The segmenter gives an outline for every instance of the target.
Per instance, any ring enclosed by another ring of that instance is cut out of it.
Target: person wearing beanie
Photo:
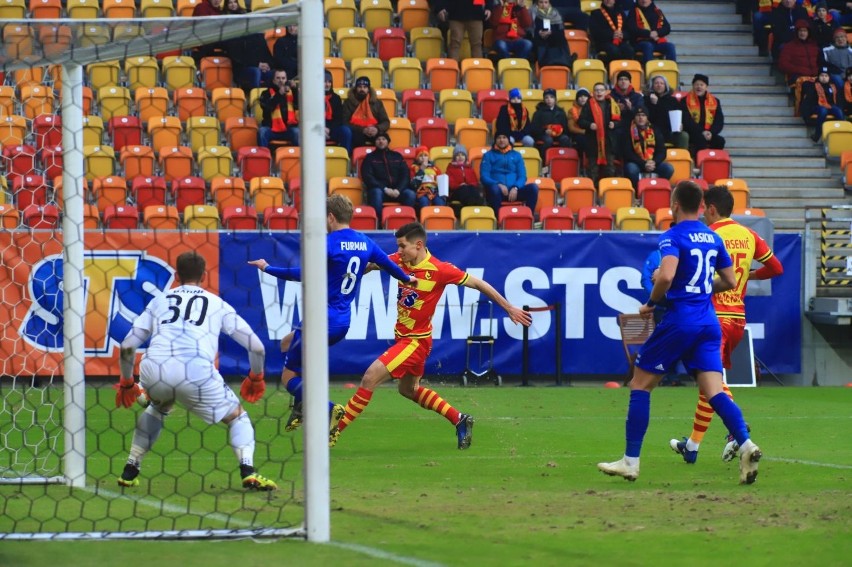
[[[670,111],[681,111],[681,104],[675,97],[664,75],[655,75],[651,78],[649,91],[644,98],[644,105],[647,111],[651,123],[655,125],[663,134],[667,144],[672,144],[673,148],[688,149],[689,137],[683,130],[682,120],[679,131],[672,132]]]
[[[632,84],[632,78],[630,72],[626,70],[622,70],[617,73],[615,82],[610,94],[618,104],[625,124],[632,120],[633,113],[634,109],[643,104],[643,95],[635,90]]]
[[[587,132],[587,144],[589,163],[589,176],[597,183],[600,178],[614,177],[616,172],[614,162],[618,146],[618,134],[616,130],[620,125],[621,115],[619,106],[611,97],[605,84],[601,82],[594,84],[592,96],[581,112],[578,125]]]
[[[509,103],[501,107],[497,114],[495,130],[508,133],[511,143],[514,144],[518,143],[528,147],[533,146],[535,142],[532,136],[532,125],[529,113],[522,101],[520,89],[514,88],[509,91]]]
[[[585,129],[579,126],[578,122],[583,109],[590,98],[590,92],[585,88],[579,88],[576,92],[574,101],[568,113],[568,130],[571,141],[578,154],[581,174],[585,173],[588,141]]]
[[[773,37],[772,56],[773,60],[777,61],[783,46],[797,37],[797,25],[801,22],[808,23],[809,17],[806,9],[800,5],[796,0],[781,0],[781,4],[772,9],[770,17],[771,31]],[[768,35],[764,34],[759,45],[765,46],[768,42]]]
[[[620,60],[631,60],[635,58],[636,50],[626,26],[626,18],[615,0],[603,0],[599,8],[591,13],[589,24],[589,34],[592,41],[598,51],[602,51],[606,54],[600,57],[605,61],[607,67],[611,61]]]
[[[348,154],[352,156],[352,133],[350,128],[343,122],[343,105],[342,100],[332,87],[332,73],[326,70],[324,74],[325,98],[325,133],[327,141],[331,141],[347,150]]]
[[[812,35],[820,48],[823,49],[832,45],[835,33],[842,32],[845,36],[845,31],[840,26],[839,19],[829,12],[825,2],[819,2],[815,5],[811,23]]]
[[[517,2],[513,0],[501,0],[490,15],[490,26],[493,31],[493,47],[497,54],[498,59],[514,58],[528,59],[534,44],[526,36],[527,31],[532,27],[532,21],[530,13],[523,2]]]
[[[365,190],[367,203],[376,210],[377,218],[381,219],[385,201],[414,207],[416,199],[416,194],[410,187],[410,169],[402,154],[388,147],[390,139],[387,133],[379,130],[374,138],[375,150],[366,155],[361,164],[361,177]]]
[[[453,160],[448,164],[446,173],[449,179],[449,203],[458,209],[457,217],[461,207],[485,204],[482,192],[475,170],[468,160],[467,149],[458,143],[453,149]]]
[[[808,20],[802,19],[795,22],[796,38],[786,43],[781,49],[777,59],[777,67],[779,71],[785,74],[788,86],[794,86],[798,77],[816,77],[820,50],[810,35],[810,26]]]
[[[547,66],[558,66],[571,67],[573,60],[568,43],[563,32],[564,26],[562,17],[558,10],[553,7],[550,0],[537,0],[532,11],[533,24],[532,29],[533,46],[535,51],[536,60],[540,68]]]
[[[415,157],[410,169],[411,171],[411,187],[416,193],[416,205],[421,208],[432,205],[437,206],[447,205],[444,197],[438,195],[437,177],[442,173],[440,169],[430,159],[429,149],[424,146],[419,146],[415,152]]]
[[[693,78],[692,89],[681,101],[683,126],[689,137],[690,150],[694,159],[698,151],[705,149],[724,149],[726,141],[720,134],[724,127],[724,115],[721,102],[708,91],[709,79],[706,75],[696,74]]]
[[[271,85],[260,94],[259,102],[263,115],[258,132],[259,145],[274,150],[271,146],[273,141],[282,142],[297,146],[299,142],[299,124],[297,116],[299,99],[298,93],[289,83],[286,71],[277,68],[272,74]]]
[[[676,61],[676,48],[666,37],[671,33],[671,27],[660,8],[651,0],[637,0],[635,7],[628,14],[626,20],[626,27],[637,48],[643,54],[641,59],[643,66],[654,57],[655,52],[661,53],[664,59]]]
[[[527,173],[523,158],[520,153],[514,150],[509,139],[509,133],[498,129],[494,137],[494,143],[491,149],[484,154],[480,167],[481,181],[484,187],[487,201],[497,216],[503,202],[524,204],[535,212],[538,195],[538,186],[534,183],[527,183]]]
[[[670,179],[674,173],[674,167],[665,161],[667,154],[664,136],[660,130],[650,123],[646,109],[640,106],[635,109],[633,120],[622,139],[621,154],[625,177],[630,179],[634,188],[638,187],[640,176]]]
[[[845,82],[845,70],[852,67],[852,48],[849,47],[846,31],[842,28],[837,28],[834,33],[832,45],[824,48],[820,53],[819,67],[828,67],[831,78],[838,90],[842,90]]]
[[[802,101],[800,107],[800,112],[805,123],[815,129],[810,138],[815,142],[819,142],[822,136],[822,125],[830,117],[834,120],[844,120],[844,113],[840,105],[843,96],[838,96],[838,90],[831,80],[828,67],[821,67],[816,81],[808,81],[802,84]]]
[[[343,122],[351,128],[352,138],[352,146],[357,147],[375,144],[375,140],[378,133],[387,131],[390,126],[390,121],[384,106],[372,88],[369,78],[365,76],[357,77],[354,85],[350,88],[347,98],[343,104]]]
[[[532,119],[532,135],[542,157],[545,158],[548,150],[555,145],[562,147],[570,147],[571,142],[568,133],[568,120],[566,112],[557,105],[556,91],[552,89],[545,89],[543,96],[543,102],[538,103]]]

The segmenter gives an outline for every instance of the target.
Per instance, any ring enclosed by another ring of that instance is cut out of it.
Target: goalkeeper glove
[[[266,386],[265,385],[263,372],[256,374],[250,371],[248,376],[243,381],[241,386],[240,393],[243,399],[250,403],[253,403],[261,399],[265,391]]]
[[[132,377],[120,377],[119,383],[113,386],[116,391],[116,407],[120,407],[129,408],[133,406],[142,392],[140,385],[136,383]]]

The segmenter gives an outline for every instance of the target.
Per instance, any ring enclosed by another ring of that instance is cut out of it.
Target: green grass
[[[627,391],[588,387],[562,388],[459,388],[438,384],[435,388],[453,405],[476,416],[474,443],[469,451],[457,451],[453,427],[438,415],[424,411],[389,388],[378,391],[368,409],[342,436],[332,452],[332,545],[311,545],[287,539],[266,545],[250,542],[90,542],[56,543],[0,542],[0,566],[107,565],[138,562],[140,557],[165,565],[281,564],[328,565],[334,562],[350,565],[544,565],[651,564],[846,565],[852,552],[852,442],[852,388],[766,388],[734,390],[764,454],[756,485],[738,486],[737,463],[722,463],[723,425],[715,419],[706,437],[696,465],[687,465],[668,448],[668,439],[689,434],[696,395],[696,388],[659,388],[652,397],[652,417],[643,452],[640,478],[634,483],[603,475],[594,468],[597,461],[618,459],[623,451]],[[259,439],[275,439],[272,450],[257,459],[263,473],[280,477],[289,488],[271,497],[238,491],[229,448],[199,453],[171,424],[160,443],[179,445],[183,459],[157,458],[145,463],[142,494],[177,492],[190,507],[219,513],[218,519],[193,520],[203,526],[222,527],[223,516],[298,525],[301,499],[299,436],[292,456],[292,434],[279,433],[274,416],[285,416],[286,395],[275,391],[267,405],[254,409]],[[10,511],[21,527],[28,524],[16,502],[46,525],[51,514],[71,518],[65,500],[50,496],[44,487],[0,487],[4,500],[0,531],[9,531]],[[131,412],[93,412],[98,436],[116,447],[99,446],[104,456],[91,465],[104,476],[119,471],[124,458],[124,439],[132,427]],[[88,516],[108,509],[123,519],[111,521],[121,529],[143,524],[134,514],[149,518],[148,525],[182,525],[178,519],[159,520],[160,512],[123,498],[94,497]],[[203,427],[177,415],[170,417],[177,425],[189,423],[197,444]],[[191,492],[215,479],[218,498]],[[342,401],[353,391],[333,388],[333,396]],[[105,393],[95,397],[100,407],[110,400]],[[181,474],[192,461],[193,475]]]

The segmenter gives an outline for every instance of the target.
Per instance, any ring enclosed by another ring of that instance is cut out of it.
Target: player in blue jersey
[[[677,224],[660,236],[659,245],[662,260],[650,299],[638,311],[646,318],[651,318],[656,304],[667,301],[667,310],[662,320],[637,354],[634,376],[630,383],[631,392],[626,424],[626,450],[621,460],[596,465],[603,473],[633,481],[638,478],[641,446],[650,420],[650,394],[663,375],[672,371],[680,359],[688,371],[696,377],[700,390],[740,445],[740,483],[751,484],[756,479],[761,450],[751,441],[741,410],[723,391],[721,348],[721,330],[712,302],[712,294],[735,288],[736,280],[731,260],[720,237],[697,219],[703,197],[701,188],[692,181],[680,181],[672,195],[672,208]]]
[[[328,306],[328,338],[330,346],[342,341],[349,330],[351,315],[351,303],[358,293],[362,278],[369,263],[374,263],[388,272],[399,281],[409,284],[415,282],[415,278],[404,273],[372,239],[349,227],[353,212],[353,205],[347,197],[335,193],[327,198]],[[289,393],[294,396],[293,410],[287,420],[284,430],[293,431],[302,424],[302,328],[297,324],[295,331],[282,340],[282,348],[287,350],[281,379]],[[248,263],[278,278],[293,281],[301,281],[301,268],[297,266],[288,268],[270,266],[265,259],[257,259]],[[344,412],[343,406],[329,402],[330,420],[330,430],[335,429]]]

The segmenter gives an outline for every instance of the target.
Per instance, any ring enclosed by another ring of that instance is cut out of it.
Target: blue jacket
[[[524,161],[520,153],[512,149],[504,154],[493,148],[484,154],[480,167],[480,180],[484,187],[502,183],[511,189],[513,187],[522,188],[526,183],[527,176]]]

